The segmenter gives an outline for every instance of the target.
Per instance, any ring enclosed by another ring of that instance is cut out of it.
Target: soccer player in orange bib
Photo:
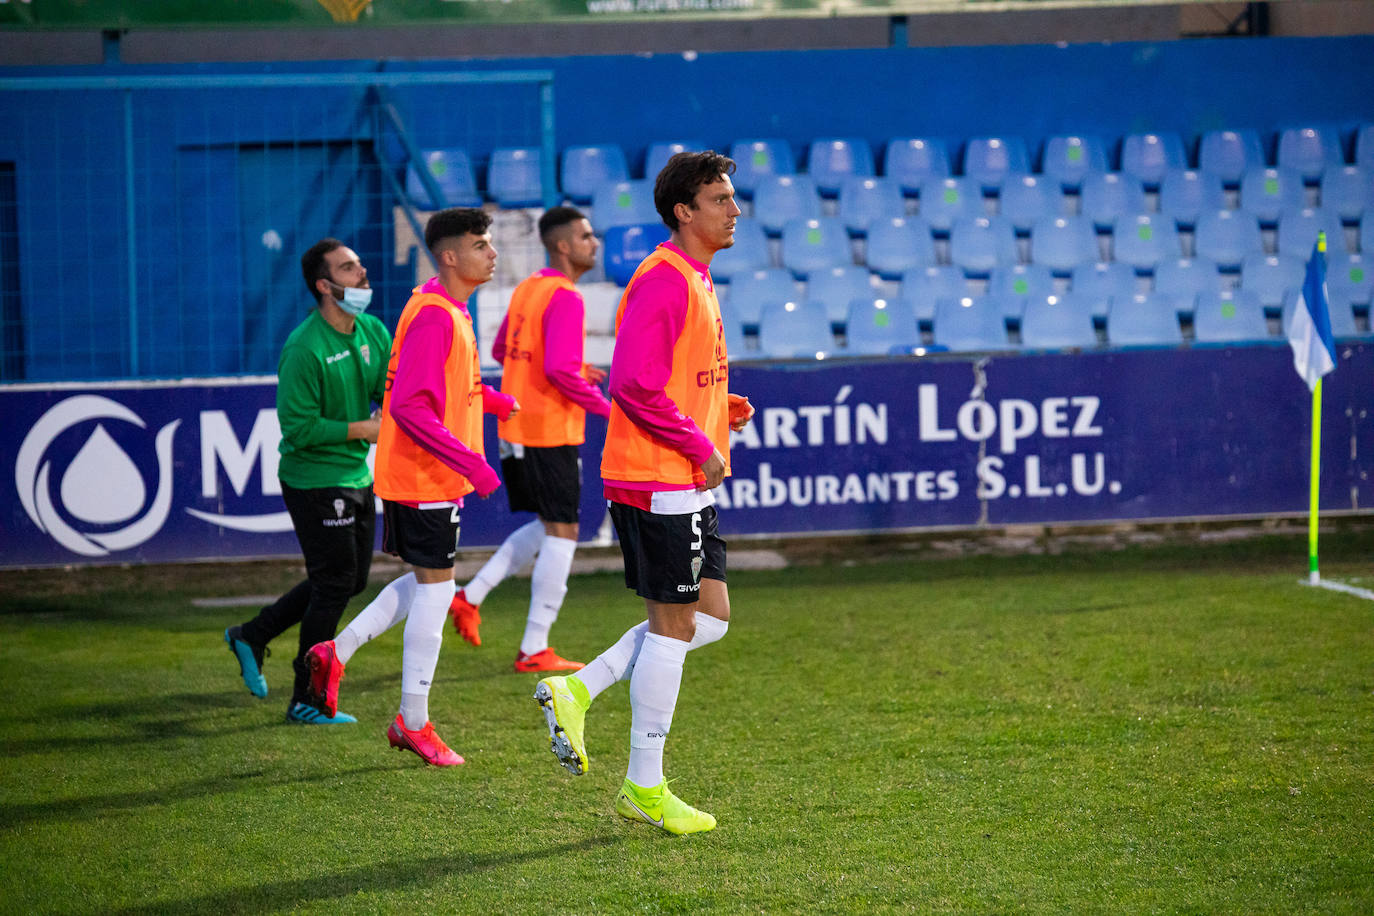
[[[425,241],[439,267],[439,275],[414,290],[399,320],[391,352],[375,467],[376,493],[383,498],[384,549],[411,564],[413,571],[391,582],[334,640],[316,644],[309,652],[312,700],[333,715],[344,667],[361,645],[405,619],[400,712],[386,733],[391,746],[416,752],[428,765],[451,766],[465,762],[436,733],[429,720],[428,697],[441,644],[443,626],[454,591],[453,575],[463,497],[475,490],[484,499],[501,484],[484,457],[482,421],[484,410],[504,419],[519,407],[514,399],[482,384],[472,320],[465,303],[477,287],[493,277],[497,255],[490,238],[490,216],[479,209],[453,208],[433,214],[426,226]]]
[[[739,211],[731,182],[734,161],[712,152],[675,154],[655,179],[655,207],[672,234],[641,263],[624,293],[616,319],[616,341],[610,376],[612,406],[601,470],[607,499],[624,556],[626,584],[645,600],[647,618],[575,675],[548,677],[537,684],[535,698],[543,708],[555,756],[576,776],[588,770],[584,736],[585,712],[598,694],[617,681],[629,678],[632,716],[629,764],[615,807],[620,816],[654,825],[675,835],[713,830],[716,818],[681,801],[668,789],[663,770],[663,753],[677,701],[687,652],[724,637],[730,616],[724,540],[719,536],[712,490],[729,474],[729,431],[744,429],[753,411],[746,398],[727,394],[728,362],[719,307],[709,269],[714,253],[731,245]]]
[[[518,414],[499,424],[502,474],[512,512],[536,512],[537,519],[512,532],[475,577],[454,596],[450,610],[456,630],[469,642],[479,646],[480,604],[507,575],[534,560],[526,627],[513,665],[516,672],[579,670],[583,665],[560,657],[549,644],[549,633],[562,605],[577,543],[581,477],[578,448],[585,440],[585,413],[608,417],[611,405],[596,387],[606,373],[582,362],[585,331],[583,299],[574,284],[595,265],[598,242],[591,224],[578,209],[555,206],[541,217],[538,230],[550,264],[515,287],[507,313],[494,339],[492,356],[504,366],[500,390],[515,397],[522,406]]]

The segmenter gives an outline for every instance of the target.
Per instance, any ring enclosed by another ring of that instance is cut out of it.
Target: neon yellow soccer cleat
[[[589,767],[584,740],[584,726],[585,714],[590,704],[580,699],[570,684],[568,676],[556,676],[543,679],[537,683],[534,697],[543,710],[549,731],[552,752],[556,755],[561,765],[574,775],[584,775]],[[582,688],[581,693],[586,697],[586,689]]]
[[[683,835],[709,831],[716,827],[716,820],[711,814],[696,809],[683,802],[668,789],[666,780],[654,788],[644,788],[636,786],[627,778],[624,782],[616,803],[616,812],[629,820],[643,821],[676,835]]]

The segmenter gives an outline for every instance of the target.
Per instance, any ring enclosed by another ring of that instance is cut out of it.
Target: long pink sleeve
[[[700,467],[715,451],[712,442],[689,417],[684,415],[666,393],[665,388],[671,376],[673,350],[685,324],[687,297],[686,280],[668,264],[660,264],[641,276],[632,289],[617,331],[610,377],[610,395],[633,424]]]
[[[505,354],[505,343],[508,325],[508,313],[502,320],[495,337],[492,342],[491,353],[493,360],[498,364],[503,363]]]
[[[610,411],[610,404],[598,388],[582,375],[585,326],[585,308],[581,295],[569,290],[559,289],[554,292],[544,313],[542,330],[544,347],[543,371],[555,388],[569,400],[593,414],[608,418]]]
[[[420,310],[411,323],[400,351],[389,403],[390,413],[400,430],[445,464],[468,479],[481,496],[487,496],[500,485],[499,478],[482,455],[461,442],[444,424],[445,401],[444,364],[452,344],[453,323],[440,307],[428,307]]]

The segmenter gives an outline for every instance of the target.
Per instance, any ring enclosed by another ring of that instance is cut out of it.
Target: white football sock
[[[508,576],[522,568],[534,558],[545,536],[543,523],[537,519],[511,533],[494,554],[468,584],[463,587],[466,599],[473,605],[480,605],[487,595]]]
[[[635,785],[648,788],[659,785],[663,780],[663,754],[680,688],[683,668],[689,643],[649,632],[644,638],[630,683],[632,715],[629,764],[626,777]]]
[[[415,592],[416,580],[412,571],[389,583],[348,625],[335,639],[335,652],[341,664],[346,664],[361,645],[376,638],[406,617]]]
[[[611,647],[574,675],[587,687],[589,695],[593,699],[612,684],[630,677],[644,636],[648,631],[647,620],[629,630]],[[689,651],[719,640],[725,635],[728,629],[728,621],[700,612],[695,612],[694,617],[696,624],[695,634],[688,645]]]
[[[425,703],[412,702],[403,706],[401,711],[406,729],[421,730],[428,720],[427,701],[442,641],[442,630],[451,600],[457,589],[452,579],[437,583],[417,583],[404,632],[402,663],[402,696],[427,698]]]
[[[526,655],[532,655],[547,648],[549,631],[556,620],[567,590],[567,582],[577,544],[575,540],[546,535],[539,548],[532,575],[531,598],[526,627],[519,650]]]

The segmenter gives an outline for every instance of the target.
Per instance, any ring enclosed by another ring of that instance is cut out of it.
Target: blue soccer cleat
[[[262,698],[268,696],[268,686],[261,670],[263,660],[268,651],[265,647],[255,647],[241,638],[242,626],[233,626],[226,629],[224,637],[230,651],[236,658],[239,664],[242,678],[249,691],[255,696]]]
[[[292,724],[315,725],[331,725],[356,723],[356,718],[345,713],[337,712],[332,716],[328,716],[313,706],[296,700],[288,708],[285,719]]]

